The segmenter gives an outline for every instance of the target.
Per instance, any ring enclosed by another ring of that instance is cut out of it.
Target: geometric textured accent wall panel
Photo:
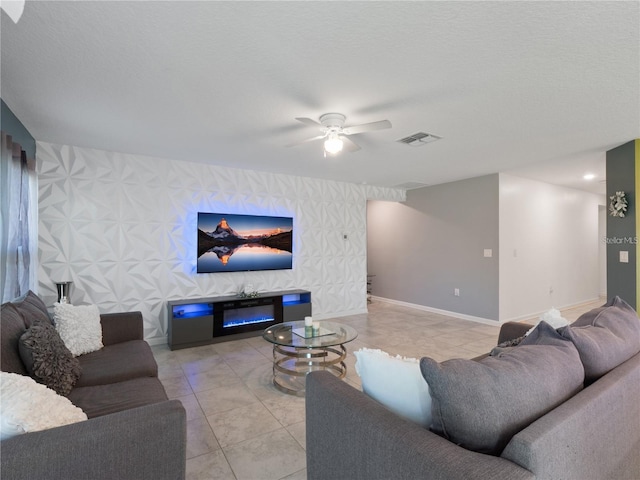
[[[300,288],[312,291],[313,315],[321,319],[366,312],[366,199],[405,201],[405,192],[401,190],[274,174],[38,142],[37,149],[39,192],[39,292],[49,306],[56,300],[55,281],[73,281],[71,300],[74,304],[96,304],[102,313],[137,310],[143,313],[145,338],[152,343],[165,341],[167,333],[166,302],[171,299],[234,294],[249,282],[259,291]],[[196,218],[199,211],[290,216],[294,218],[293,270],[196,274]]]

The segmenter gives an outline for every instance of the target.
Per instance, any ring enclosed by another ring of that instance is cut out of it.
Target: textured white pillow
[[[428,428],[431,423],[431,398],[428,385],[421,373],[418,359],[398,356],[394,357],[383,351],[364,348],[354,352],[357,359],[355,367],[356,371],[362,380],[363,391],[368,395],[398,415]]]
[[[0,372],[0,439],[4,440],[20,434],[47,429],[87,420],[86,414],[79,408],[73,405],[69,399],[60,395],[29,377],[12,373]]]
[[[77,356],[99,350],[103,347],[102,338],[102,331],[99,312],[97,306],[93,305],[79,306],[68,304],[54,303],[54,322],[57,330],[64,343],[74,356]]]
[[[568,321],[561,316],[561,312],[553,307],[551,309],[543,313],[539,318],[538,322],[528,330],[525,334],[527,337],[539,325],[541,321],[544,321],[550,325],[555,329],[557,329],[568,325]]]

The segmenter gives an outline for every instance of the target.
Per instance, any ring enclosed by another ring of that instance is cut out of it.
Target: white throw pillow
[[[4,440],[20,434],[52,428],[87,420],[86,414],[79,408],[73,405],[69,399],[60,395],[29,377],[12,373],[0,372],[0,439]]]
[[[54,303],[54,322],[57,330],[64,343],[74,356],[77,356],[99,350],[103,347],[102,338],[102,330],[100,322],[100,315],[97,306],[93,305],[79,306],[68,304]]]
[[[524,335],[527,336],[539,325],[541,321],[544,321],[550,325],[555,329],[557,329],[568,325],[568,321],[561,316],[561,312],[553,307],[547,311],[540,315],[539,319],[535,325],[528,330]]]
[[[428,385],[421,373],[419,360],[414,358],[407,358],[399,356],[393,357],[383,351],[364,348],[354,352],[357,360],[355,367],[356,371],[361,378],[364,393],[371,397],[398,415],[428,428],[431,423],[431,398]]]

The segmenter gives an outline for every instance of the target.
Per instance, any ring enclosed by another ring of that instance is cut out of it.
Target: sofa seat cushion
[[[465,448],[482,453],[498,455],[515,434],[580,391],[583,387],[584,371],[575,345],[561,337],[547,322],[541,322],[531,334],[517,347],[506,348],[496,356],[490,356],[478,361],[459,359],[448,360],[441,363],[427,357],[423,358],[420,365],[422,373],[428,383],[432,399],[432,431]]]
[[[635,310],[622,299],[617,296],[601,307],[592,310],[582,315],[572,324],[559,330],[562,335],[573,342],[578,351],[585,370],[585,384],[590,384],[633,356],[640,352],[640,320]]]
[[[157,403],[168,399],[161,382],[155,377],[145,377],[104,385],[98,385],[74,388],[68,397],[71,402],[85,412],[88,418],[93,418],[146,405]]]
[[[137,378],[157,376],[157,366],[150,347],[144,340],[135,340],[102,347],[101,350],[76,357],[80,363],[82,374],[76,384],[76,388],[80,387],[109,384]]]

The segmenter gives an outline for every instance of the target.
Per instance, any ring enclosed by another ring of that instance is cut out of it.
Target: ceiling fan
[[[325,139],[324,144],[324,154],[335,155],[344,149],[351,152],[362,148],[347,136],[377,130],[391,128],[392,126],[391,122],[386,120],[345,127],[344,124],[346,119],[345,115],[338,113],[327,113],[319,117],[320,123],[310,118],[300,117],[295,118],[300,122],[313,127],[319,128],[322,134],[294,144],[288,145],[290,147],[321,139]]]

